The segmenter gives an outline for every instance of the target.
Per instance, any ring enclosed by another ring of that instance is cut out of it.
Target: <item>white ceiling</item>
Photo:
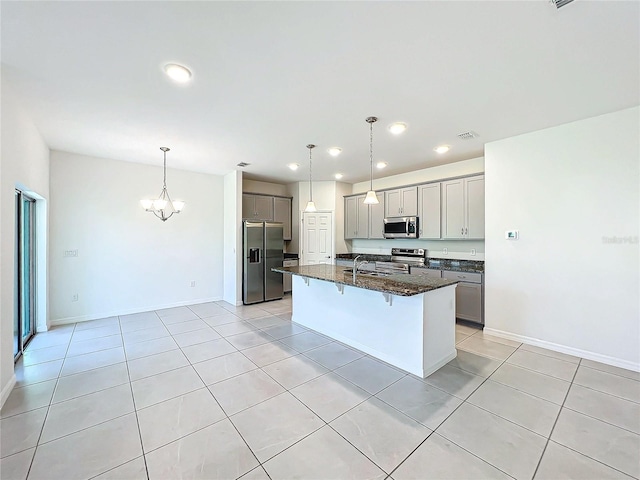
[[[365,118],[373,114],[381,119],[374,127],[374,157],[389,163],[384,176],[479,156],[488,142],[640,104],[640,3],[578,0],[558,10],[546,0],[529,1],[317,2],[1,2],[2,81],[20,96],[50,148],[105,158],[162,165],[160,146],[169,146],[168,167],[218,174],[228,173],[241,161],[252,164],[244,170],[252,178],[285,182],[308,179],[308,143],[318,144],[314,152],[314,180],[330,180],[335,172],[342,172],[349,183],[369,178],[369,130]],[[182,63],[195,73],[191,84],[179,87],[163,76],[162,65],[171,62]],[[394,138],[386,128],[393,121],[408,122],[409,130]],[[456,133],[475,130],[481,137],[467,141],[457,139]],[[450,153],[438,156],[432,148],[443,143],[453,145]],[[333,145],[343,147],[342,155],[333,159],[325,150]],[[285,166],[292,161],[302,165],[295,174]]]

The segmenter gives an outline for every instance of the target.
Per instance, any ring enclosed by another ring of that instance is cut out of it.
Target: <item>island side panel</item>
[[[424,359],[423,354],[425,294],[421,294],[407,297],[391,295],[391,305],[385,301],[383,293],[346,285],[338,285],[331,282],[314,279],[309,279],[294,275],[292,283],[293,309],[292,321],[326,335],[418,376],[424,377]],[[428,302],[428,308],[436,308]],[[343,288],[342,294],[337,287]],[[451,340],[454,347],[455,340]]]
[[[423,333],[424,351],[423,378],[428,376],[456,357],[457,353],[455,346],[455,291],[457,284],[436,289],[422,295],[424,304],[423,314],[424,324]]]

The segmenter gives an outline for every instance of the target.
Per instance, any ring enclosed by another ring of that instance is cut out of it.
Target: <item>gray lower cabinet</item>
[[[457,318],[481,324],[484,324],[483,311],[483,274],[477,273],[472,273],[448,271],[442,271],[442,277],[446,279],[459,280],[456,290],[456,316]]]
[[[288,274],[283,274],[283,289],[284,293],[292,292],[292,275]],[[287,267],[298,266],[300,260],[296,259],[292,259],[288,260],[283,260],[283,267]]]

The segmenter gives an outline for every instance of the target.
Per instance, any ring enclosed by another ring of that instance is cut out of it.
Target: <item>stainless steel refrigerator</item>
[[[282,223],[244,221],[243,226],[243,304],[250,304],[283,298],[283,274],[270,271],[274,267],[282,267],[284,256],[283,227]]]

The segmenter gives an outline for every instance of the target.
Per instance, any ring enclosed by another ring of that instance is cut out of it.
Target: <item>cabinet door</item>
[[[274,209],[273,218],[275,222],[279,222],[283,224],[283,240],[291,240],[291,199],[287,198],[273,197],[273,205]]]
[[[400,190],[401,200],[401,216],[416,216],[418,212],[418,196],[417,187],[407,187]]]
[[[464,179],[460,179],[442,182],[442,225],[441,238],[456,239],[464,238],[465,217],[464,192]]]
[[[456,288],[456,318],[458,318],[483,324],[482,307],[482,285],[462,282],[459,282]]]
[[[258,220],[273,221],[273,197],[267,196],[257,195],[254,196],[256,217],[254,217]]]
[[[396,217],[401,216],[401,194],[400,190],[391,190],[385,192],[384,197],[385,195],[385,217]]]
[[[473,177],[465,179],[465,190],[466,226],[465,234],[466,238],[483,239],[485,235],[485,215],[484,206],[485,200],[484,177],[482,174],[481,176]]]
[[[365,195],[356,197],[357,201],[357,213],[358,217],[357,224],[357,231],[356,238],[368,238],[369,228],[369,205],[364,204]]]
[[[357,197],[345,197],[345,216],[344,239],[351,239],[356,238],[357,234],[358,222]]]
[[[242,196],[242,218],[246,219],[255,220],[255,208],[254,195],[244,194]]]
[[[418,207],[419,227],[419,237],[427,239],[439,239],[441,234],[441,183],[424,184],[418,187],[419,197]]]
[[[379,203],[369,206],[369,227],[368,238],[373,239],[380,239],[384,238],[383,232],[384,228],[384,194],[380,192],[376,193]]]

